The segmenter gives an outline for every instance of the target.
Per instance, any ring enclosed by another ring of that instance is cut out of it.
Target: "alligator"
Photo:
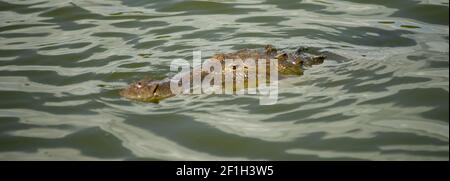
[[[243,60],[252,59],[256,61],[269,61],[270,59],[274,59],[278,60],[275,68],[281,76],[279,76],[280,79],[287,76],[301,76],[306,68],[323,63],[326,58],[326,55],[314,55],[307,53],[309,48],[301,47],[290,53],[277,50],[273,45],[267,45],[261,50],[255,50],[245,49],[230,53],[219,53],[212,56],[208,61],[219,61],[222,66],[222,79],[224,80],[226,73],[233,72],[233,80],[236,81],[236,76],[243,76],[243,79],[246,83],[244,88],[248,88],[247,86],[248,65],[244,64],[245,65],[226,64],[224,60],[235,60],[239,59]],[[132,83],[127,87],[119,91],[120,95],[130,100],[158,103],[160,100],[177,95],[171,92],[170,85],[170,79],[160,80],[153,80],[149,78],[146,78]],[[201,73],[201,80],[209,73],[199,68],[193,67],[193,73],[190,72],[182,76],[187,76],[188,80],[192,80],[193,74],[197,73]],[[236,66],[243,66],[244,74],[238,74],[235,72],[238,67]],[[234,84],[233,91],[238,91],[239,88]],[[270,71],[267,71],[268,76]]]

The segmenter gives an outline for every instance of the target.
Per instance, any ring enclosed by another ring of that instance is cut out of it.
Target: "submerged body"
[[[326,57],[322,55],[316,56],[305,53],[306,49],[302,48],[297,49],[294,53],[289,53],[279,52],[277,49],[270,45],[266,45],[262,51],[244,49],[233,53],[223,53],[215,54],[209,61],[219,61],[222,66],[221,74],[222,80],[225,80],[225,76],[233,76],[233,81],[240,80],[244,81],[244,87],[239,87],[235,85],[233,87],[233,91],[238,91],[243,88],[248,88],[248,70],[257,70],[254,66],[258,64],[258,61],[264,61],[268,62],[272,59],[278,59],[278,64],[274,67],[269,67],[275,69],[282,76],[294,75],[301,76],[306,67],[310,67],[313,65],[321,64]],[[158,102],[161,100],[175,95],[170,88],[170,79],[160,80],[144,79],[131,84],[128,87],[121,90],[120,95],[128,99],[147,102]],[[224,60],[254,60],[256,64],[226,64]],[[193,68],[193,74],[200,74],[202,81],[208,73],[200,68]],[[181,76],[187,76],[188,80],[192,80],[193,75],[190,73]],[[240,68],[242,68],[243,72],[235,71]],[[270,71],[266,71],[268,75]]]

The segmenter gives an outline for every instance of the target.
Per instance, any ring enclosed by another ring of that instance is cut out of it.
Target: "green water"
[[[271,160],[449,160],[449,155],[449,9],[447,0],[312,0],[294,1],[290,0],[214,1],[172,1],[118,0],[48,1],[42,0],[10,1],[0,0],[0,160]],[[229,52],[244,48],[258,48],[269,43],[286,50],[293,50],[299,46],[308,46],[313,51],[329,55],[324,64],[308,69],[304,76],[285,79],[280,82],[278,103],[262,107],[257,96],[247,95],[242,96],[180,95],[155,104],[128,101],[118,95],[118,90],[133,81],[146,76],[161,79],[174,74],[168,67],[173,59],[182,58],[192,61],[192,50],[201,50],[204,58],[218,52]]]

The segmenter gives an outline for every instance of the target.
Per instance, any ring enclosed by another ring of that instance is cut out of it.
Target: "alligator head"
[[[306,67],[323,63],[323,62],[326,57],[322,55],[317,56],[306,53],[307,49],[301,48],[296,51],[292,53],[278,53],[277,49],[270,45],[267,45],[264,50],[263,55],[259,55],[256,57],[267,57],[274,58],[278,59],[278,72],[283,75],[303,75],[304,67]],[[162,99],[173,96],[173,94],[170,88],[170,81],[156,81],[145,79],[140,81],[132,83],[127,87],[120,91],[120,95],[128,99],[147,102],[153,102],[158,103]],[[219,54],[221,58],[215,58],[219,60],[224,59],[228,57],[234,57],[234,54]],[[255,52],[243,51],[240,55],[246,55],[243,57],[253,56]]]
[[[307,49],[307,48],[302,47],[298,49],[293,53],[280,53],[274,57],[278,60],[278,70],[280,74],[287,75],[303,75],[304,68],[307,67],[314,65],[322,64],[324,61],[326,57],[325,55],[311,55],[306,53]]]
[[[170,89],[170,83],[168,82],[158,81],[145,80],[145,79],[131,84],[127,87],[119,91],[120,95],[128,99],[141,101],[148,102],[153,102],[157,103],[162,99],[173,96],[173,95]]]

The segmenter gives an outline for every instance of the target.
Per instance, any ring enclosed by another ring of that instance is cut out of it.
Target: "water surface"
[[[0,160],[251,160],[448,160],[449,146],[449,56],[448,1],[440,0],[319,0],[189,1],[101,0],[57,1],[42,0],[12,1],[0,0]],[[156,104],[129,101],[118,96],[118,89],[137,79],[148,76],[158,79],[173,75],[169,68],[170,62],[177,57],[192,60],[192,50],[201,50],[205,58],[217,52],[229,52],[244,48],[259,48],[267,43],[286,50],[293,50],[299,46],[309,46],[313,52],[329,55],[324,64],[307,70],[304,76],[281,80],[278,104],[262,107],[257,96],[178,96]]]

